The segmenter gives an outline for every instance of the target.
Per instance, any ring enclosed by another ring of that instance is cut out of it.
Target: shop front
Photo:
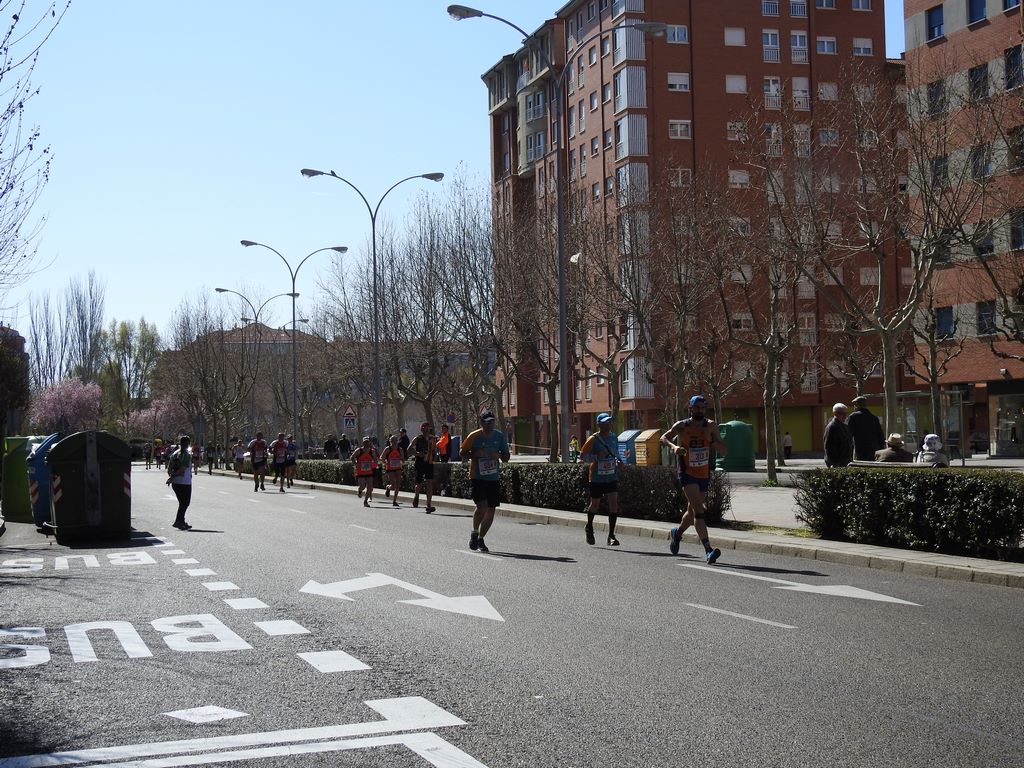
[[[1024,457],[1024,382],[1010,381],[1006,382],[990,382],[988,386],[989,398],[989,454],[995,457]]]

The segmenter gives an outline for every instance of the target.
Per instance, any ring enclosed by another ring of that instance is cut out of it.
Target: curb
[[[904,573],[917,576],[1024,589],[1024,564],[835,541],[723,529],[711,529],[715,546],[723,550],[733,550],[790,557]],[[586,515],[582,513],[542,509],[517,505],[503,505],[496,510],[496,516],[528,521],[538,524],[563,526],[583,529],[586,524]],[[618,534],[667,540],[672,524],[621,517],[615,529]],[[295,480],[296,486],[327,492],[356,495],[356,487]],[[435,506],[467,511],[476,509],[472,500],[435,495],[433,502]],[[698,544],[697,536],[691,532],[682,534],[682,542]],[[594,531],[607,531],[607,520],[595,519]],[[215,470],[214,474],[233,476],[233,471]]]

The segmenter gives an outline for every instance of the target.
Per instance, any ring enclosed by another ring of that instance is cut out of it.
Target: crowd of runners
[[[400,507],[402,476],[407,461],[412,460],[414,477],[411,506],[418,509],[422,494],[426,514],[433,513],[434,463],[450,461],[454,446],[446,424],[440,436],[436,436],[431,423],[423,422],[418,436],[411,440],[404,429],[390,436],[380,451],[368,435],[346,456],[353,464],[359,495],[366,508],[374,501],[375,479],[379,470],[384,479],[384,494],[394,508]],[[676,458],[678,483],[682,496],[681,522],[669,532],[670,553],[678,555],[682,533],[693,524],[708,563],[713,564],[722,553],[711,545],[705,521],[705,503],[715,454],[724,455],[727,449],[715,423],[707,418],[707,402],[701,394],[689,398],[689,417],[676,422],[660,437],[660,443],[670,448]],[[470,465],[471,497],[475,505],[469,549],[488,553],[486,539],[501,501],[501,464],[510,461],[509,443],[504,433],[495,428],[495,415],[487,409],[480,414],[478,427],[461,440],[459,456]],[[617,435],[611,430],[613,419],[609,412],[597,415],[598,430],[588,437],[579,450],[579,460],[585,464],[589,499],[585,537],[587,545],[595,545],[594,520],[600,511],[602,499],[606,500],[608,520],[607,546],[620,546],[615,533],[618,510],[618,482],[621,463]],[[298,448],[292,436],[281,432],[269,445],[260,431],[249,444],[237,438],[230,451],[238,478],[244,480],[246,458],[251,461],[254,492],[266,491],[265,481],[271,467],[274,472],[272,483],[282,493],[294,485]],[[173,486],[180,505],[174,526],[188,530],[184,517],[190,499],[192,466],[196,465],[186,436],[168,460],[169,472],[168,484]]]

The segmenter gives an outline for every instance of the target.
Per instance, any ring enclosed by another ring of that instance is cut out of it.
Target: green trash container
[[[720,435],[727,448],[727,455],[717,457],[716,462],[716,468],[725,471],[744,471],[751,472],[755,471],[755,456],[752,426],[742,421],[731,421],[719,426]]]
[[[131,447],[118,438],[103,431],[87,431],[73,434],[53,444],[46,456],[51,478],[51,517],[48,527],[59,541],[87,538],[129,538],[131,530]]]
[[[33,521],[31,500],[29,492],[28,463],[31,442],[40,440],[36,437],[13,436],[5,438],[4,445],[2,501],[3,515],[7,522],[18,522],[29,523]]]

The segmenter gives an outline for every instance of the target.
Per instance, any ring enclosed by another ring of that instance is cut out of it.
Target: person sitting
[[[915,457],[915,463],[930,465],[932,467],[949,467],[949,458],[940,450],[943,446],[940,437],[936,434],[929,434],[925,436],[922,448]]]
[[[905,444],[901,434],[897,433],[890,433],[886,440],[886,447],[876,452],[875,457],[875,462],[887,462],[912,463],[915,456],[905,449]]]

